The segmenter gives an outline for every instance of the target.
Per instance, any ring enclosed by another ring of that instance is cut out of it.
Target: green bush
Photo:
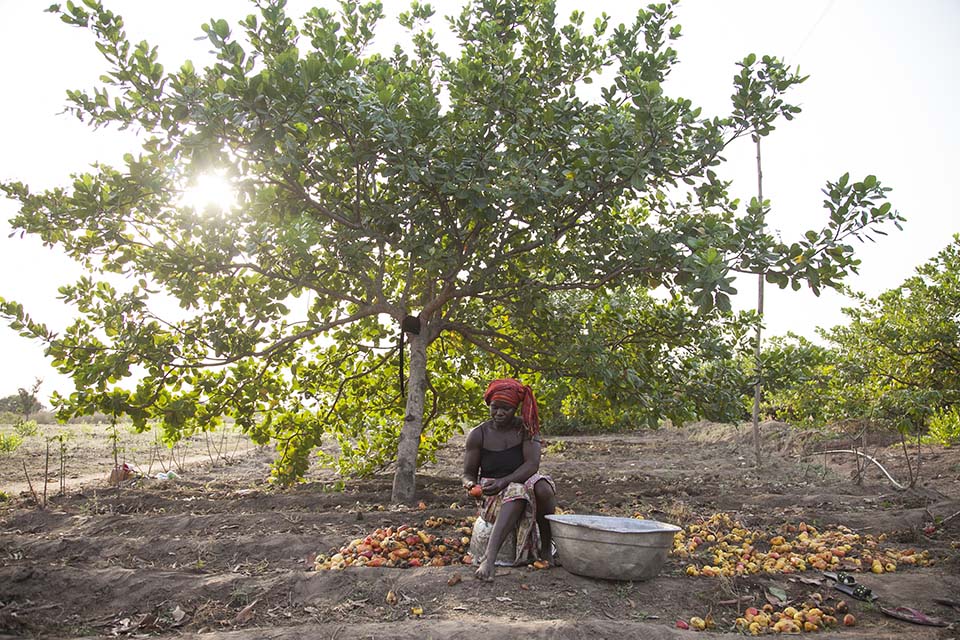
[[[929,420],[928,435],[929,440],[943,445],[948,447],[952,445],[960,443],[960,409],[955,406],[934,411]]]
[[[23,437],[27,437],[36,436],[39,432],[39,428],[37,422],[34,420],[19,420],[14,426],[16,433]]]
[[[14,451],[22,444],[23,438],[17,434],[8,434],[0,433],[0,453],[9,453]]]

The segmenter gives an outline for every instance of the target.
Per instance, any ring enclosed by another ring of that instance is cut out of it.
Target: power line
[[[834,4],[836,0],[830,0],[818,18],[805,35],[791,57],[795,59],[816,30],[820,24],[829,12]]]

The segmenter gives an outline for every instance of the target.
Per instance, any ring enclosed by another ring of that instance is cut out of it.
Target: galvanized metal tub
[[[672,547],[675,533],[681,531],[679,527],[659,521],[591,515],[546,515],[551,524],[552,536],[558,550],[561,564],[566,570],[578,575],[604,579],[638,581],[653,578],[659,573]]]

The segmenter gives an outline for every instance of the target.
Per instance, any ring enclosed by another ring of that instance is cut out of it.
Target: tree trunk
[[[427,383],[427,363],[426,352],[427,340],[425,335],[408,334],[410,353],[406,409],[404,421],[400,435],[397,454],[397,467],[395,473],[391,499],[393,503],[410,503],[414,500],[418,451],[423,427],[424,406]]]

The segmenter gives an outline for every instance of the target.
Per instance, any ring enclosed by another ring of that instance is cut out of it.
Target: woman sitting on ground
[[[550,522],[544,517],[556,510],[555,486],[552,479],[539,473],[541,451],[540,426],[536,401],[531,388],[508,378],[495,380],[489,384],[484,396],[491,418],[473,429],[467,436],[465,450],[463,480],[464,487],[469,490],[479,483],[482,490],[482,499],[471,546],[478,568],[475,575],[482,580],[493,580],[495,566],[503,544],[516,531],[516,552],[506,563],[516,565],[530,563],[538,559],[553,562]]]

